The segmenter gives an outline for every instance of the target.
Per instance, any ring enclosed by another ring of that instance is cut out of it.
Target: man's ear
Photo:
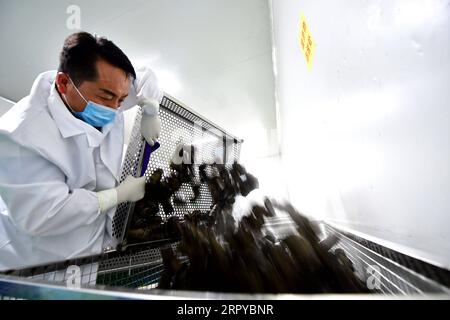
[[[67,75],[66,74],[62,72],[58,72],[55,80],[56,86],[59,93],[64,94],[67,92],[67,85],[69,84],[69,80]]]

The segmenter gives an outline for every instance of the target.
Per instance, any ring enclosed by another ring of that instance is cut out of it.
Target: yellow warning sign
[[[301,48],[305,58],[308,68],[309,69],[311,69],[316,46],[308,25],[305,18],[304,14],[302,12],[301,16],[300,25],[300,42]]]

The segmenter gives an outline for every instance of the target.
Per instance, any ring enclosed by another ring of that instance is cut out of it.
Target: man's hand
[[[125,179],[120,185],[115,188],[109,189],[103,191],[97,192],[97,196],[99,207],[101,213],[105,213],[112,208],[123,202],[128,202],[126,201],[135,202],[141,200],[145,194],[145,176],[138,178],[128,175]]]
[[[125,178],[125,180],[116,188],[117,194],[117,202],[120,203],[128,201],[133,202],[139,201],[144,197],[145,193],[145,176],[138,178],[134,177],[130,175]]]
[[[156,100],[152,99],[148,99],[142,96],[138,96],[138,104],[142,107],[141,130],[142,135],[150,146],[153,146],[159,138],[161,130],[161,122],[158,114],[159,108],[159,104]]]

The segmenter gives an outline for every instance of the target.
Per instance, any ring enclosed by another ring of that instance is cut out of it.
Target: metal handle
[[[141,172],[140,177],[144,176],[146,170],[150,159],[151,153],[152,153],[157,150],[160,146],[160,143],[158,142],[154,142],[156,143],[152,146],[150,146],[146,141],[145,144],[144,151],[141,168]]]

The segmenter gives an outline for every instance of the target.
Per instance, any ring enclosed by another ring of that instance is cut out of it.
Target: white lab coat
[[[119,183],[124,137],[124,122],[122,112],[136,104],[136,87],[132,85],[129,92],[129,97],[124,102],[114,122],[102,128],[101,132],[90,125],[74,117],[68,110],[55,88],[55,70],[39,75],[34,83],[29,96],[22,99],[0,118],[0,195],[4,202],[0,207],[0,243],[0,270],[14,269],[100,253],[106,245],[114,244],[111,234],[111,224],[115,211],[115,207],[106,214],[100,214],[96,192],[116,187]],[[157,85],[155,75],[148,69],[141,69],[137,71],[137,77],[145,75],[155,84],[150,98],[161,100],[162,92]]]

